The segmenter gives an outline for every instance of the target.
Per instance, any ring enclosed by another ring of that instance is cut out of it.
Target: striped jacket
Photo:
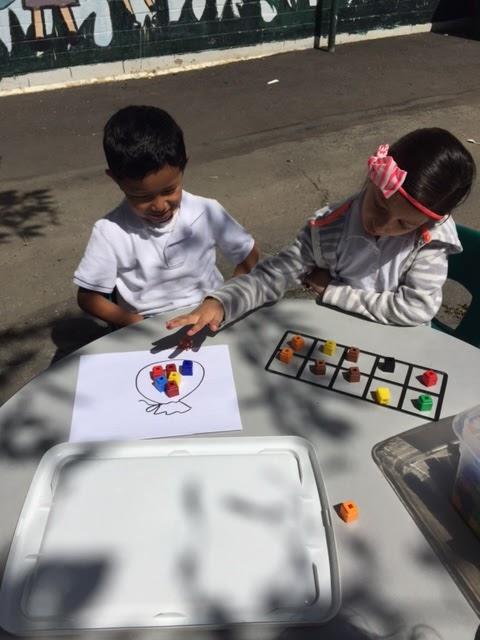
[[[403,263],[397,290],[379,292],[354,288],[341,282],[341,274],[336,273],[337,249],[350,208],[346,209],[345,215],[328,217],[335,209],[326,207],[316,213],[314,219],[318,226],[312,225],[311,221],[301,230],[293,244],[283,249],[277,254],[260,261],[250,274],[241,276],[229,281],[209,296],[220,301],[225,311],[225,322],[231,322],[257,307],[279,300],[288,289],[300,285],[304,276],[316,267],[328,269],[334,277],[324,292],[322,304],[335,307],[381,323],[410,326],[428,323],[435,316],[442,302],[442,288],[447,276],[448,254],[461,252],[462,248],[457,235],[455,224],[451,218],[431,226],[428,234],[418,232],[413,248]]]

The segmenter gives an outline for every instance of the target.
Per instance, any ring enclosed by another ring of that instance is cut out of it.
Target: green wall
[[[38,71],[82,65],[225,48],[310,37],[328,34],[330,0],[212,0],[0,0],[0,78]],[[462,18],[468,14],[470,0],[340,0],[338,33],[362,33],[370,30]]]

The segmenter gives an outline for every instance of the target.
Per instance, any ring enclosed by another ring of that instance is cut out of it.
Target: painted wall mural
[[[328,32],[330,0],[0,0],[0,78],[30,72],[79,65],[182,53],[323,35]],[[457,0],[453,3],[448,0],[340,0],[339,31],[352,33],[401,25],[452,19],[467,15],[470,0]]]

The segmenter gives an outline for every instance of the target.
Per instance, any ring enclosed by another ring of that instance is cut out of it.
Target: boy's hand
[[[166,324],[166,329],[172,329],[182,327],[190,324],[194,325],[187,331],[187,335],[191,336],[197,333],[207,325],[212,331],[216,332],[224,318],[224,309],[221,303],[215,299],[211,298],[207,298],[201,305],[188,314],[176,317],[170,320]]]
[[[316,268],[304,278],[303,282],[305,287],[313,290],[319,297],[323,296],[325,290],[329,283],[331,282],[332,278],[328,269]]]
[[[129,324],[134,324],[142,321],[145,318],[140,314],[136,313],[132,313],[128,319],[127,322]]]
[[[144,317],[141,314],[124,309],[117,304],[105,298],[103,294],[97,291],[79,288],[77,298],[80,308],[91,315],[119,328],[143,321]]]

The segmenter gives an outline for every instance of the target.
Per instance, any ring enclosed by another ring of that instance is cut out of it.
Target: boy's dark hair
[[[402,187],[412,196],[422,204],[439,214],[449,213],[468,196],[476,173],[475,163],[471,154],[453,134],[441,128],[422,128],[414,131],[404,136],[391,146],[389,152],[401,169],[407,171],[407,176]]]
[[[103,145],[108,166],[114,176],[118,179],[128,178],[135,179],[141,179],[150,172],[157,171],[167,165],[178,168],[183,171],[187,162],[185,146],[182,131],[173,118],[164,110],[150,106],[128,106],[115,113],[107,122],[104,129]]]

